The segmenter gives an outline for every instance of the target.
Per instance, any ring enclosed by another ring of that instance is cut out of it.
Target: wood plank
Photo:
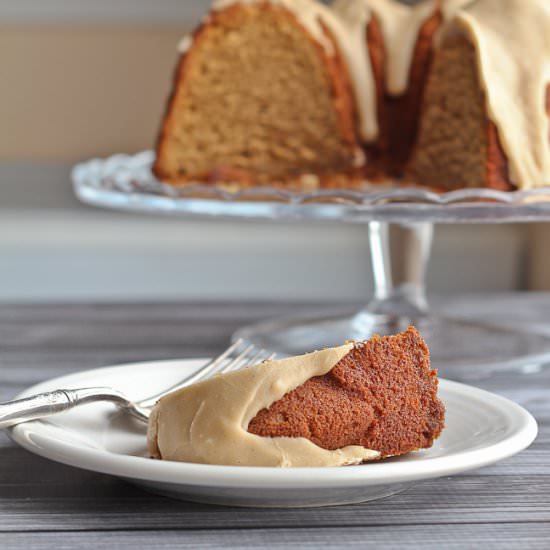
[[[69,486],[60,481],[47,487],[50,495],[47,499],[37,497],[35,489],[27,485],[10,492],[10,487],[2,487],[3,498],[0,504],[0,532],[25,531],[131,530],[137,524],[143,529],[169,530],[174,529],[207,529],[214,525],[220,528],[240,529],[265,527],[310,528],[368,526],[411,524],[419,525],[484,523],[493,524],[528,522],[550,522],[550,503],[547,496],[550,489],[550,479],[543,482],[533,476],[504,481],[497,492],[492,489],[494,481],[482,476],[425,482],[410,490],[385,501],[360,505],[298,510],[273,510],[225,508],[183,502],[152,496],[116,481],[88,475],[88,479],[83,479],[83,487]],[[507,498],[513,492],[513,498]]]
[[[130,532],[31,533],[16,533],[0,535],[0,545],[12,549],[55,550],[66,549],[77,550],[81,549],[110,550],[114,548],[144,548],[151,547],[161,550],[196,548],[220,549],[232,547],[263,550],[269,549],[308,548],[338,549],[345,548],[377,548],[382,546],[386,549],[419,548],[430,550],[476,548],[548,550],[549,524],[525,523],[502,525],[491,525],[475,523],[462,525],[432,525],[428,527],[409,525],[394,525],[390,530],[385,526],[339,528],[289,529],[230,530],[220,529],[213,525],[209,530],[175,530],[162,532],[137,530]]]

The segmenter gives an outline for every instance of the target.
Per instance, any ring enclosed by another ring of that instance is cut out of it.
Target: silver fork
[[[72,389],[62,389],[51,392],[42,393],[31,397],[0,404],[0,430],[28,421],[35,420],[55,415],[85,404],[101,401],[110,402],[142,422],[148,422],[150,412],[158,400],[167,394],[187,386],[207,379],[215,375],[229,372],[260,363],[266,360],[271,360],[275,358],[275,354],[271,354],[265,350],[257,348],[253,345],[243,346],[243,340],[238,340],[221,354],[207,363],[196,372],[186,377],[178,383],[159,393],[142,400],[134,402],[117,389],[103,387]]]

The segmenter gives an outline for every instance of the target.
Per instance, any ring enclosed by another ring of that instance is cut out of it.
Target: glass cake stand
[[[322,316],[271,320],[240,329],[235,336],[283,355],[295,354],[340,344],[347,340],[362,340],[374,334],[393,334],[412,324],[419,328],[430,346],[433,363],[444,376],[461,379],[485,376],[495,371],[514,370],[533,372],[550,363],[550,334],[540,330],[540,323],[517,322],[512,311],[492,322],[477,315],[473,318],[437,314],[430,311],[426,297],[425,276],[430,255],[434,226],[440,223],[497,223],[550,221],[550,188],[520,192],[502,192],[486,189],[466,189],[442,194],[419,188],[394,185],[366,185],[360,190],[319,190],[306,193],[294,193],[274,188],[248,189],[238,191],[197,184],[177,189],[158,182],[150,172],[154,154],[149,151],[132,156],[119,155],[105,159],[95,159],[75,167],[72,174],[75,193],[85,203],[106,208],[183,216],[310,222],[358,223],[367,224],[375,286],[374,297],[362,310]]]

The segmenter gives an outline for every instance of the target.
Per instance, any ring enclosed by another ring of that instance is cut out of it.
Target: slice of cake
[[[466,187],[488,187],[501,190],[528,189],[550,184],[550,93],[550,3],[546,0],[474,0],[453,11],[454,15],[442,31],[436,50],[433,66],[428,79],[422,110],[419,135],[408,171],[409,180],[449,190]]]
[[[280,361],[269,362],[233,373],[222,375],[171,394],[160,400],[151,416],[148,437],[151,456],[167,460],[226,465],[291,467],[351,465],[431,447],[444,428],[444,406],[437,397],[437,375],[430,367],[428,348],[417,330],[410,327],[404,334],[388,337],[375,337],[366,342],[346,345]]]
[[[352,185],[354,178],[361,178],[364,156],[356,134],[354,84],[361,85],[362,73],[352,80],[350,76],[354,66],[346,29],[326,6],[313,0],[218,0],[194,36],[184,41],[173,90],[158,142],[154,172],[159,179],[175,185],[196,182],[228,183],[243,187],[254,185],[279,185],[289,188],[307,189],[322,186]]]

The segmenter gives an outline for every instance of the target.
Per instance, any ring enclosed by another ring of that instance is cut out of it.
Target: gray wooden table
[[[550,548],[550,370],[530,376],[499,375],[478,385],[519,402],[538,418],[541,433],[532,447],[520,455],[491,467],[461,475],[421,483],[397,496],[369,504],[305,510],[270,510],[224,508],[181,502],[147,494],[117,479],[52,463],[17,448],[0,432],[0,549],[144,548],[150,546],[156,549],[179,548],[329,548],[379,546],[386,548]],[[0,306],[0,401],[9,399],[25,387],[51,377],[105,365],[139,360],[207,356],[223,349],[235,327],[266,317],[291,313],[299,307],[282,304],[222,305],[186,304],[164,305],[128,305]],[[519,317],[536,312],[541,323],[546,319],[550,331],[550,295],[510,296],[487,299],[486,310],[509,310]],[[457,298],[449,307],[458,308],[464,301]]]

